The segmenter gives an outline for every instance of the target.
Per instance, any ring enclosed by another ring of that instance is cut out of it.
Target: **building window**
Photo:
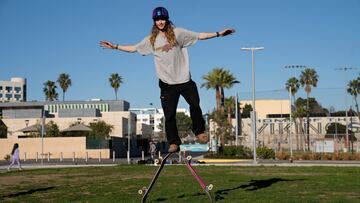
[[[3,86],[0,86],[0,91],[3,90]]]
[[[19,94],[21,92],[21,88],[19,87],[14,87],[15,92]]]
[[[12,98],[12,94],[6,94],[5,97],[6,98],[9,100]]]
[[[12,91],[12,87],[6,86],[6,88],[5,88],[7,92],[11,92]]]
[[[21,98],[21,95],[15,94],[17,95],[14,95],[15,98],[18,102]]]

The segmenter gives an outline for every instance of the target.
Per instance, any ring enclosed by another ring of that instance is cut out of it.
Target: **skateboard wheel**
[[[213,185],[211,184],[210,184],[207,186],[208,190],[212,190],[213,189]]]
[[[157,164],[160,162],[159,159],[155,159],[154,163]]]
[[[192,158],[192,156],[187,156],[186,158],[189,162]]]
[[[138,190],[138,194],[141,195],[143,194],[143,190]]]

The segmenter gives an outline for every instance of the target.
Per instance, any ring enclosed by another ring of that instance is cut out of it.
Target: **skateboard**
[[[211,203],[213,203],[213,199],[210,192],[213,188],[213,184],[206,185],[199,175],[197,174],[196,170],[192,167],[191,163],[192,157],[190,156],[186,156],[186,152],[184,151],[185,152],[180,152],[180,154],[183,153],[182,157],[186,166],[205,192],[207,195]],[[141,202],[144,203],[146,200],[149,193],[151,189],[155,183],[164,166],[166,161],[171,154],[174,154],[172,153],[168,153],[162,158],[161,156],[160,158],[155,160],[155,164],[159,164],[160,162],[160,166],[156,172],[151,182],[148,187],[144,186],[142,189],[138,190],[139,195],[143,195],[142,200]]]
[[[149,193],[151,189],[155,183],[166,162],[167,158],[174,153],[167,153],[163,158],[157,159],[155,160],[155,164],[159,164],[161,161],[160,166],[156,172],[151,182],[148,187],[144,186],[142,189],[138,190],[138,192],[141,196],[143,193],[142,202],[143,203],[146,201],[146,200]]]
[[[194,177],[200,185],[201,187],[207,195],[211,203],[213,203],[214,202],[210,192],[210,190],[214,189],[212,184],[206,185],[199,175],[197,174],[196,170],[192,167],[191,163],[192,157],[190,156],[186,156],[186,152],[184,150],[183,155],[183,159],[187,168],[188,168]]]

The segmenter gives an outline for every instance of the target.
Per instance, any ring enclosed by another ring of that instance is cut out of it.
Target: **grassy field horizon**
[[[213,183],[214,187],[211,192],[215,202],[360,202],[360,167],[287,167],[265,166],[195,166],[195,168],[207,184]],[[140,202],[142,196],[138,194],[138,190],[148,185],[158,167],[143,165],[120,165],[118,166],[41,169],[26,170],[0,174],[0,202]],[[182,165],[166,165],[149,195],[147,202],[209,202],[206,195],[186,167]]]

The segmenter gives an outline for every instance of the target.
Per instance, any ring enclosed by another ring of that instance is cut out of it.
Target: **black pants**
[[[180,145],[181,141],[178,135],[178,130],[176,124],[176,111],[180,95],[182,95],[190,107],[190,113],[192,121],[192,130],[195,135],[202,134],[205,130],[205,122],[203,118],[202,113],[200,106],[200,100],[196,84],[195,82],[191,80],[188,82],[182,84],[170,85],[163,82],[159,79],[159,86],[161,90],[161,102],[165,117],[165,127],[167,138],[168,144],[175,144]]]

